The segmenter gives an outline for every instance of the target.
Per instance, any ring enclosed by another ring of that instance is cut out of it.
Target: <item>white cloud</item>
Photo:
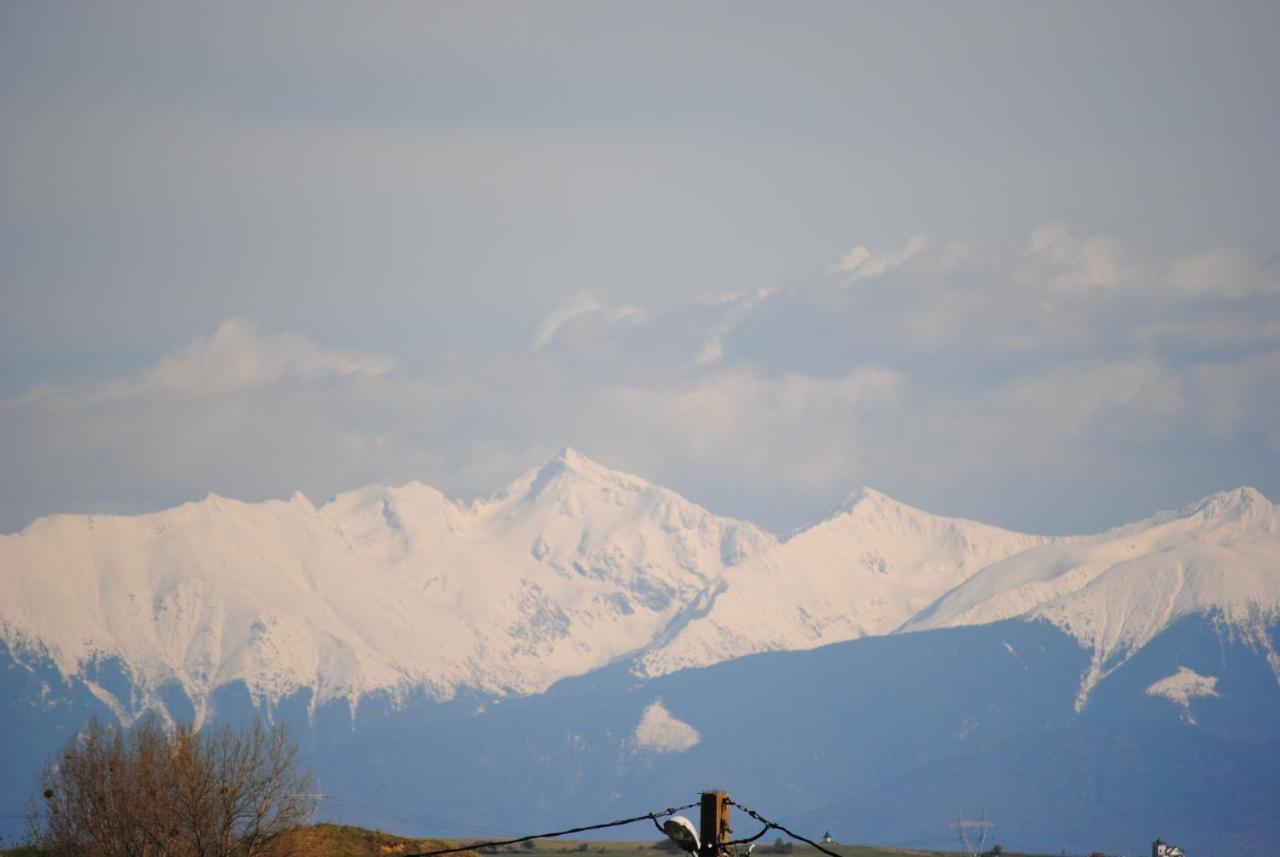
[[[550,345],[565,326],[577,319],[589,316],[600,318],[609,325],[639,325],[645,322],[648,313],[635,306],[609,307],[601,302],[592,291],[583,291],[573,296],[546,314],[536,325],[531,340],[532,350],[542,350]]]
[[[1063,224],[1051,223],[1033,229],[1022,255],[1034,265],[1020,272],[1020,282],[1029,287],[1048,285],[1058,292],[1079,294],[1091,290],[1105,290],[1146,297],[1156,307],[1170,307],[1186,301],[1213,299],[1238,301],[1246,298],[1280,294],[1280,277],[1264,269],[1255,258],[1238,247],[1222,246],[1188,250],[1165,261],[1135,258],[1115,236],[1103,233],[1079,237]]]
[[[1202,428],[1202,402],[1183,372],[1148,356],[1086,360],[1025,372],[993,386],[967,376],[959,389],[940,388],[937,377],[913,377],[906,381],[900,420],[892,417],[864,422],[859,480],[932,511],[977,518],[1018,529],[1051,533],[1091,532],[1119,524],[1202,495],[1223,485],[1273,483],[1276,475],[1270,456],[1255,443],[1239,445],[1230,453],[1210,442]],[[1254,463],[1233,468],[1231,458],[1247,447]]]
[[[1275,340],[1276,308],[1257,304],[1270,299],[1264,268],[1239,249],[1192,250],[1168,260],[1142,258],[1115,236],[1103,233],[1080,236],[1063,224],[1045,224],[1014,245],[979,245],[959,240],[934,242],[917,233],[893,252],[875,253],[865,247],[854,247],[822,281],[722,295],[712,301],[696,300],[665,310],[649,335],[623,348],[612,318],[643,312],[630,306],[614,311],[586,292],[549,312],[536,329],[535,348],[556,340],[562,357],[598,367],[607,361],[693,370],[764,359],[761,369],[779,375],[793,368],[788,355],[826,354],[849,362],[827,366],[805,365],[805,371],[831,375],[868,362],[889,362],[920,354],[950,354],[963,361],[995,354],[1011,360],[1037,360],[1036,355],[1051,355],[1056,362],[1155,350],[1159,354],[1180,348],[1233,349]],[[889,274],[894,272],[894,289],[830,289],[831,282],[850,284]],[[597,321],[562,337],[562,328],[585,316]],[[1203,297],[1235,298],[1206,309]]]
[[[598,311],[602,306],[592,293],[584,291],[573,296],[546,314],[536,325],[531,343],[532,347],[536,350],[544,348],[550,344],[563,326],[574,318]]]
[[[720,296],[715,300],[716,304],[724,308],[723,316],[711,326],[707,337],[694,361],[694,366],[708,366],[722,361],[725,355],[724,351],[725,341],[737,325],[750,315],[775,292],[771,290],[762,289],[750,294],[729,294]]]
[[[1155,448],[1176,428],[1187,425],[1190,412],[1189,396],[1179,375],[1153,358],[1140,356],[1113,360],[1073,361],[1036,372],[1028,372],[975,392],[923,389],[923,380],[904,392],[902,412],[911,417],[898,423],[888,419],[867,427],[873,444],[863,458],[878,463],[885,479],[923,483],[931,492],[947,485],[964,485],[966,491],[1025,491],[1030,483],[1068,484],[1080,480],[1104,485],[1123,477],[1120,467],[1146,467],[1140,453]]]
[[[1250,349],[1275,340],[1280,275],[1238,247],[1191,248],[1165,259],[1152,258],[1131,250],[1117,235],[1102,233],[1080,235],[1064,224],[1052,223],[1036,227],[1017,247],[952,241],[939,245],[909,242],[903,250],[880,259],[865,248],[855,248],[832,272],[842,282],[895,270],[895,287],[890,293],[854,291],[845,307],[835,306],[816,297],[810,299],[817,313],[843,313],[850,324],[849,336],[876,343],[883,353],[940,352],[968,355],[992,352],[1025,359],[1040,353],[1064,360],[1143,349]]]
[[[1280,277],[1265,271],[1248,255],[1236,247],[1216,247],[1207,250],[1188,253],[1174,260],[1167,270],[1167,285],[1178,295],[1188,298],[1213,298],[1237,300],[1257,295],[1280,295]]]
[[[1103,424],[1119,422],[1125,431],[1139,427],[1146,433],[1161,433],[1161,422],[1180,417],[1186,405],[1180,379],[1164,365],[1149,357],[1140,356],[1118,360],[1096,360],[1067,363],[1039,374],[1006,382],[982,398],[979,407],[1007,427],[1005,435],[1022,435],[1032,455],[1042,455],[1044,449],[1054,449],[1086,439]]]
[[[1063,223],[1041,225],[1032,231],[1024,251],[1025,258],[1044,263],[1044,268],[1029,274],[1041,282],[1046,282],[1056,290],[1067,292],[1076,292],[1089,289],[1109,289],[1122,285],[1132,273],[1116,240],[1110,236],[1101,234],[1078,238]]]
[[[875,255],[866,247],[861,245],[853,247],[830,268],[831,272],[843,275],[844,281],[850,284],[875,278],[903,265],[925,250],[929,245],[927,237],[921,234],[913,235],[900,249],[881,255]]]
[[[722,487],[758,492],[821,492],[855,477],[866,449],[861,430],[867,420],[898,408],[902,382],[900,374],[880,367],[860,367],[838,377],[822,378],[791,374],[771,378],[743,368],[720,370],[675,387],[611,387],[602,391],[601,402],[620,424],[615,437],[604,441],[623,458],[642,462],[663,476],[696,473]]]
[[[375,377],[395,369],[396,360],[391,357],[323,347],[308,337],[294,334],[262,335],[253,322],[241,317],[225,320],[210,336],[195,339],[156,363],[132,374],[77,388],[36,387],[25,396],[29,398],[46,397],[100,401],[161,394],[198,396],[221,394],[293,380],[304,382],[354,376]]]
[[[0,485],[21,487],[0,496],[0,521],[22,525],[35,514],[85,508],[146,508],[215,491],[248,499],[289,495],[299,488],[319,498],[369,482],[422,479],[457,497],[487,492],[565,444],[687,494],[717,511],[751,517],[776,530],[804,522],[861,483],[912,488],[922,504],[932,495],[1011,496],[1029,482],[1141,487],[1176,446],[1180,457],[1220,456],[1226,465],[1250,459],[1233,445],[1280,444],[1280,352],[1275,351],[1280,312],[1246,255],[1235,253],[1111,264],[1108,259],[1133,259],[1114,239],[1078,239],[1062,227],[1047,227],[1026,240],[997,247],[950,242],[901,248],[891,289],[830,288],[870,263],[865,258],[821,282],[674,302],[650,317],[647,310],[580,293],[541,317],[531,330],[531,350],[442,359],[414,371],[397,370],[392,357],[332,348],[300,334],[263,334],[252,322],[235,318],[137,372],[91,385],[36,388],[0,403]]]

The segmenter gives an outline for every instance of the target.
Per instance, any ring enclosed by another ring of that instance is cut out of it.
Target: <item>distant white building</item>
[[[1158,839],[1152,844],[1152,857],[1185,857],[1185,852],[1179,847],[1167,844]]]

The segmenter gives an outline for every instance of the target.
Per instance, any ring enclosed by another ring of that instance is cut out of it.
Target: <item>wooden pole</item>
[[[726,851],[721,844],[731,839],[730,820],[730,806],[728,793],[718,791],[708,791],[701,794],[701,806],[700,830],[701,848],[700,857],[725,857]]]

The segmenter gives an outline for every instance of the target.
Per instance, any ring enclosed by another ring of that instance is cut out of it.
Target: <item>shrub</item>
[[[39,780],[40,796],[32,807],[31,826],[37,842],[51,853],[92,857],[151,857],[158,854],[179,857],[254,857],[289,829],[305,823],[311,815],[313,782],[310,772],[299,771],[296,746],[283,726],[266,727],[259,721],[238,730],[223,726],[196,731],[190,724],[168,729],[152,717],[129,729],[92,720],[82,734],[70,738],[59,754],[44,767]]]

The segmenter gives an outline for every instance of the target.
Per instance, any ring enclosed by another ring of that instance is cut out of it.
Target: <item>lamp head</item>
[[[662,823],[662,828],[669,838],[681,848],[687,852],[697,852],[700,846],[697,830],[687,818],[677,815],[669,818]]]

